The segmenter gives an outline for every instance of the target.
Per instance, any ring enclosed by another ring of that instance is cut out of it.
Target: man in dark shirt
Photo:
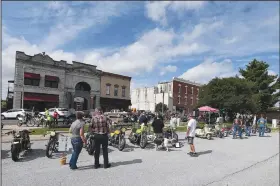
[[[139,119],[139,123],[140,125],[144,123],[145,125],[146,126],[147,126],[148,120],[147,116],[146,115],[144,111],[140,116]]]
[[[94,154],[95,162],[94,166],[96,169],[100,167],[99,159],[100,153],[100,148],[102,144],[103,157],[104,159],[104,168],[108,168],[111,167],[111,164],[109,164],[108,155],[108,137],[110,121],[108,120],[106,116],[103,115],[101,109],[97,109],[94,111],[96,111],[92,118],[91,125],[90,123],[89,130],[90,132],[94,133],[95,145],[95,150]]]
[[[164,125],[164,124],[162,120],[158,114],[152,123],[152,126],[155,134],[158,135],[156,134],[161,134],[162,136]]]

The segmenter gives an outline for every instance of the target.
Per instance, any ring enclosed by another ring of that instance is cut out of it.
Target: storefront
[[[102,98],[101,96],[100,101],[100,103],[101,107],[104,112],[108,112],[112,110],[113,109],[117,109],[125,111],[128,111],[129,107],[130,105],[131,107],[131,100],[121,99],[106,98]]]
[[[24,108],[31,109],[34,107],[34,110],[42,111],[46,108],[51,108],[60,106],[59,105],[59,96],[57,95],[47,94],[43,94],[26,92],[24,94]]]

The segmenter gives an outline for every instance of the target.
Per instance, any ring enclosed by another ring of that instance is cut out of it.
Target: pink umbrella
[[[199,108],[198,107],[199,111],[204,112],[218,112],[219,110],[208,106],[204,106]]]

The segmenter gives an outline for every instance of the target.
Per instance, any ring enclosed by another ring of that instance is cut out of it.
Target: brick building
[[[162,92],[170,94],[170,95],[173,99],[172,103],[173,105],[173,111],[176,111],[188,113],[192,112],[192,111],[198,102],[198,97],[201,85],[202,84],[200,84],[183,79],[174,77],[171,82],[164,82],[158,83],[158,89]]]

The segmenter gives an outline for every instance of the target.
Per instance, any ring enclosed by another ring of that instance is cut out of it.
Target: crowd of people
[[[110,127],[111,123],[109,118],[102,113],[101,109],[96,109],[92,117],[89,127],[89,132],[95,135],[94,168],[100,168],[100,163],[99,159],[100,153],[100,147],[102,147],[104,163],[104,168],[110,168],[111,164],[109,163],[108,152],[108,135],[110,131]],[[84,126],[85,124],[83,112],[77,111],[76,114],[76,120],[71,125],[69,131],[72,135],[71,136],[71,141],[73,149],[72,155],[69,164],[70,168],[74,170],[77,169],[77,161],[83,147],[86,143],[86,139],[84,135]],[[236,137],[237,132],[242,139],[242,125],[245,125],[246,129],[246,135],[249,136],[251,135],[251,131],[252,123],[256,123],[253,127],[259,126],[259,136],[264,136],[264,130],[267,122],[262,113],[261,118],[251,117],[245,117],[239,116],[234,119],[233,124],[233,138],[237,138]],[[188,120],[186,135],[187,142],[190,146],[190,151],[188,154],[192,155],[196,155],[194,143],[195,133],[197,121],[192,113],[187,116]],[[160,138],[164,137],[164,117],[159,114],[156,114],[151,125],[155,134],[156,138]],[[138,118],[139,124],[143,124],[147,126],[148,122],[148,118],[144,111]],[[172,114],[170,118],[170,126],[176,128],[177,120],[176,114]]]

